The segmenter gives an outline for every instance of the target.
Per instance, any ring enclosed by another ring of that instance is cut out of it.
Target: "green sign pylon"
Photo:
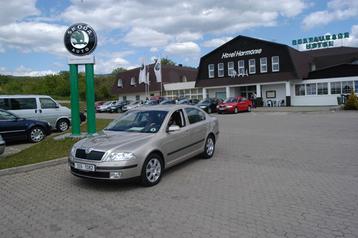
[[[94,63],[86,63],[85,66],[86,93],[87,111],[87,131],[88,135],[94,135],[96,132],[96,126],[95,103],[95,99],[94,76]],[[70,64],[70,79],[71,101],[71,108],[72,132],[72,136],[80,136],[80,121],[79,98],[78,75],[78,64]]]

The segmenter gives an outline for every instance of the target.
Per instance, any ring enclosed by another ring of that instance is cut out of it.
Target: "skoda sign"
[[[95,32],[92,27],[87,24],[83,23],[77,23],[68,28],[64,36],[64,43],[67,50],[72,54],[78,56],[82,56],[87,55],[93,52],[96,47],[97,43],[97,37]]]

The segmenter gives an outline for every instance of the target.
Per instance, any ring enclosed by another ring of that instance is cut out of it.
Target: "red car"
[[[252,103],[251,101],[241,96],[236,96],[238,97],[230,97],[228,98],[223,102],[218,105],[217,108],[218,113],[236,113],[240,111],[251,111]]]

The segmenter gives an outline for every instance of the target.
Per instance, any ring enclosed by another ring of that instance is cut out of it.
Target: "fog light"
[[[110,172],[110,179],[119,179],[121,177],[122,173],[120,172]]]

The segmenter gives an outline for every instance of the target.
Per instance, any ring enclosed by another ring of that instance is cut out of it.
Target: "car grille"
[[[84,149],[77,149],[76,152],[75,157],[82,159],[93,160],[97,160],[97,161],[101,160],[105,152],[92,150],[93,151],[89,151],[91,152],[87,154]]]
[[[95,178],[109,178],[109,172],[97,172],[87,171],[83,171],[76,169],[72,167],[71,166],[71,171],[77,175]]]

